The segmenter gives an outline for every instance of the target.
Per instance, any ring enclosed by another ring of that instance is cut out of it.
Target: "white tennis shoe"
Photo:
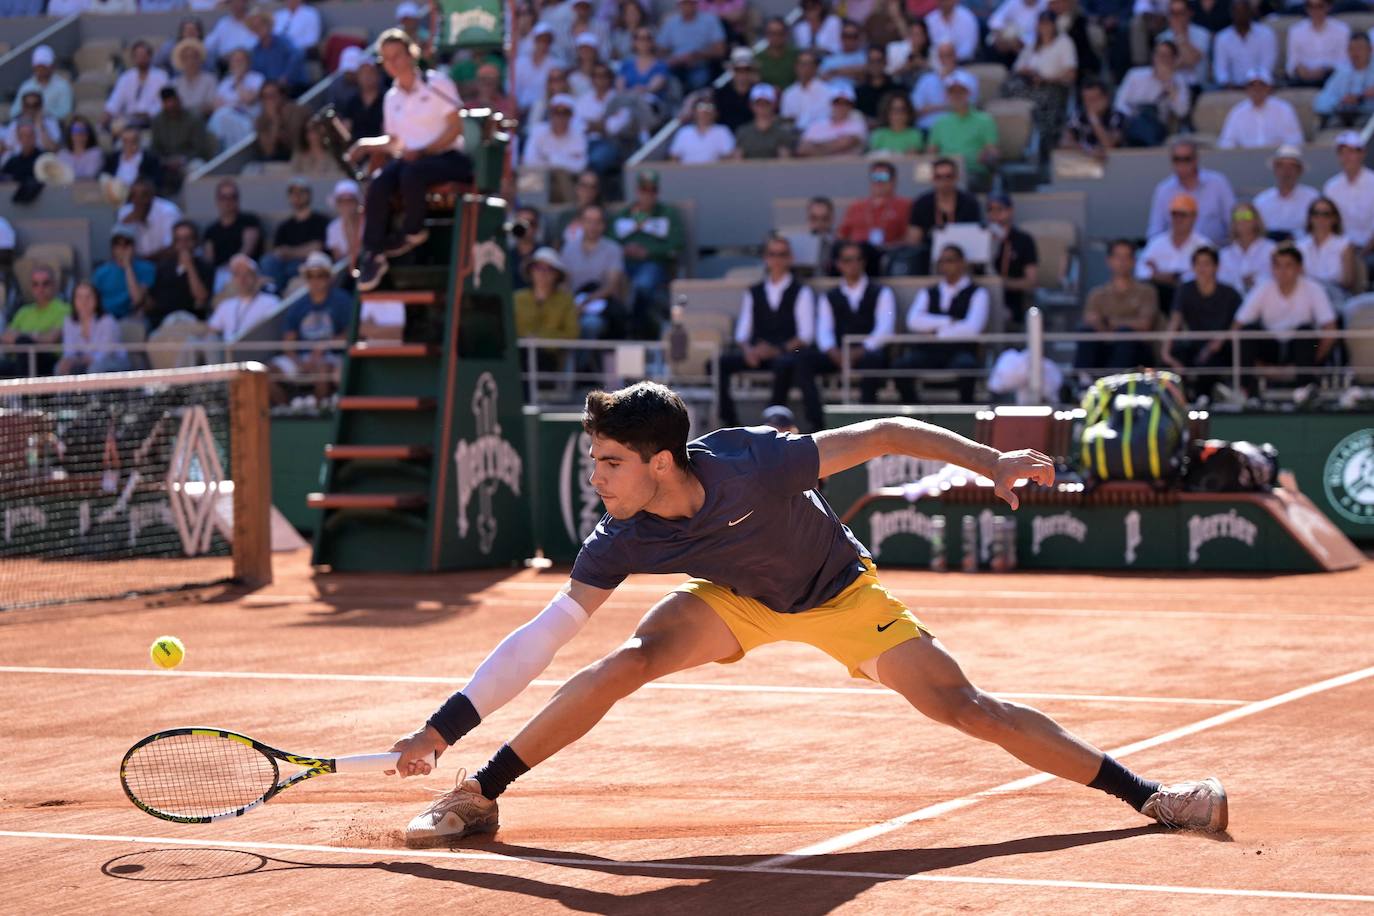
[[[1141,809],[1141,813],[1154,818],[1162,825],[1173,828],[1187,828],[1218,832],[1226,829],[1228,821],[1228,805],[1226,792],[1217,777],[1208,777],[1200,781],[1192,781],[1163,786],[1149,798]]]
[[[465,770],[459,770],[455,788],[441,795],[426,809],[411,820],[406,829],[405,842],[408,847],[419,848],[446,845],[469,835],[495,832],[499,825],[498,802],[484,798],[475,779],[467,779]]]

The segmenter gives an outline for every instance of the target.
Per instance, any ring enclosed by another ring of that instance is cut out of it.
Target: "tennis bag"
[[[1086,416],[1080,439],[1080,463],[1084,476],[1094,481],[1130,480],[1172,484],[1179,479],[1183,465],[1188,428],[1187,411],[1179,376],[1169,372],[1141,372],[1109,376],[1098,380],[1086,394],[1082,404]]]
[[[1185,489],[1198,492],[1247,492],[1271,490],[1276,483],[1279,467],[1277,450],[1270,443],[1258,444],[1243,441],[1229,442],[1222,440],[1209,439],[1190,442],[1184,480]]]

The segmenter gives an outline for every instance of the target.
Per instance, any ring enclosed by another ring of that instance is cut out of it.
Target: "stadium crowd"
[[[910,380],[936,370],[968,373],[956,386],[965,400],[992,355],[970,341],[934,342],[1020,324],[1039,289],[1059,280],[1040,274],[1036,239],[1016,225],[1006,159],[1020,157],[1043,182],[1054,150],[1103,161],[1120,147],[1156,148],[1173,172],[1152,191],[1150,217],[1135,239],[1079,239],[1106,247],[1108,282],[1084,294],[1077,324],[1086,332],[1264,330],[1276,337],[1245,348],[1245,362],[1319,366],[1341,357],[1332,337],[1291,339],[1293,330],[1334,331],[1348,302],[1364,293],[1374,253],[1374,173],[1367,168],[1365,122],[1374,104],[1370,35],[1341,18],[1365,5],[1308,0],[1300,7],[1236,0],[804,0],[794,17],[765,17],[742,0],[680,0],[654,8],[633,0],[566,0],[515,7],[510,67],[499,56],[462,52],[440,70],[464,100],[519,119],[515,162],[546,177],[551,206],[518,214],[533,230],[511,243],[518,333],[531,338],[658,339],[668,326],[668,283],[690,265],[688,214],[661,196],[659,174],[646,168],[625,188],[626,160],[636,151],[702,169],[732,159],[870,156],[868,192],[840,212],[823,193],[811,199],[806,240],[780,232],[761,242],[760,281],[746,293],[720,363],[722,411],[731,416],[730,378],[745,369],[772,372],[775,396],[800,387],[812,423],[821,415],[816,378],[837,371],[842,336],[861,334],[853,365],[895,377],[898,398],[914,398]],[[117,212],[107,254],[80,275],[57,264],[25,263],[29,276],[8,276],[0,309],[0,342],[63,342],[42,367],[79,371],[116,324],[150,334],[185,319],[229,340],[296,294],[285,323],[291,336],[322,341],[342,336],[347,267],[369,265],[383,244],[362,237],[369,194],[344,178],[323,208],[304,179],[338,169],[312,108],[327,101],[355,136],[379,136],[393,73],[356,33],[331,31],[307,0],[272,8],[191,0],[5,0],[0,15],[186,11],[174,36],[80,49],[67,67],[46,44],[30,50],[31,75],[16,87],[0,139],[0,179],[11,183],[16,222],[45,185],[95,180]],[[216,184],[213,213],[183,213],[176,202],[188,175],[241,143],[251,148],[250,170],[283,176],[283,216],[272,224],[240,207],[233,177]],[[1074,366],[1097,370],[1148,364],[1207,370],[1231,363],[1225,343],[1155,345],[1117,338],[1082,342]],[[1227,175],[1204,167],[1207,149],[1272,149],[1273,187],[1239,201]],[[943,229],[973,223],[987,230],[987,255],[934,244]],[[929,189],[909,199],[896,194],[899,164],[918,155],[929,161]],[[395,23],[420,42],[428,36],[429,6],[401,2]],[[1336,151],[1342,170],[1319,188],[1302,181],[1307,159]],[[934,284],[900,303],[885,279],[930,276]],[[6,271],[16,265],[15,229],[0,216],[0,254]],[[1034,140],[1023,150],[1006,148],[1007,112]],[[930,335],[932,343],[888,345],[896,333]],[[810,275],[840,278],[817,294],[806,285]],[[980,275],[1002,282],[996,303],[982,287]],[[878,397],[880,379],[863,379],[861,397]],[[0,369],[24,372],[14,355]]]

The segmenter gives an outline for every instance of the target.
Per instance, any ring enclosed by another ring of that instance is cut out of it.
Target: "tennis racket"
[[[399,753],[386,753],[327,758],[287,753],[235,732],[214,728],[189,727],[159,731],[136,742],[124,756],[120,768],[120,780],[125,793],[134,805],[151,816],[174,822],[201,824],[236,818],[268,801],[287,788],[315,776],[334,773],[379,773],[395,767]],[[301,768],[283,777],[279,761]]]

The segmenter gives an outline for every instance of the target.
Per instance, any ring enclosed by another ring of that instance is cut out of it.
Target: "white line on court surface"
[[[270,680],[338,682],[439,684],[460,686],[466,683],[466,678],[426,676],[228,671],[157,671],[149,669],[134,669],[22,666],[0,666],[0,673],[81,676]],[[880,688],[734,684],[657,681],[644,685],[644,689],[655,690],[745,693],[818,694],[852,694],[894,698],[891,692]],[[995,694],[1004,699],[1033,699],[1062,701],[1217,706],[1242,706],[1248,701],[1229,699],[1019,692]],[[531,682],[534,686],[558,688],[565,682],[551,679],[538,679]]]
[[[384,856],[393,861],[396,857],[515,864],[533,864],[590,869],[611,872],[626,870],[650,872],[765,874],[785,876],[1020,887],[1028,887],[1233,897],[1374,903],[1374,894],[1357,894],[1233,888],[1219,888],[1082,881],[900,873],[773,867],[764,862],[748,865],[677,862],[627,861],[592,858],[534,856],[513,857],[492,853],[375,848],[221,840],[0,830],[0,837],[17,839],[272,851],[277,852],[303,852],[353,856]]]
[[[939,803],[784,854],[763,860],[760,866],[777,867],[809,857],[830,854],[850,848],[899,829],[913,822],[926,820],[970,806],[985,798],[1017,791],[1045,783],[1058,777],[1042,772],[976,793]],[[1107,751],[1111,755],[1118,758],[1175,741],[1319,693],[1354,683],[1374,676],[1374,666],[1366,668],[1297,688],[1264,700],[1256,701],[1169,731]]]

